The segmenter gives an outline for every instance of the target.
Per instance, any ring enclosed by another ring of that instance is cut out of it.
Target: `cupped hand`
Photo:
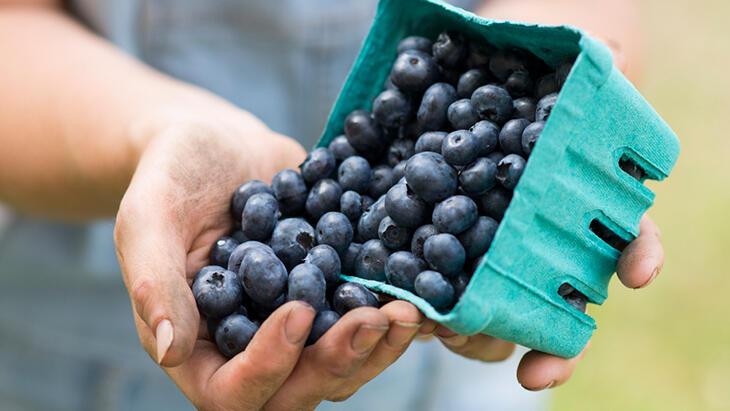
[[[167,127],[146,146],[118,212],[115,230],[117,253],[126,286],[130,294],[136,326],[143,347],[161,366],[193,404],[202,409],[250,410],[261,409],[312,409],[323,400],[345,399],[398,358],[416,334],[424,319],[416,308],[406,302],[391,302],[380,309],[362,308],[349,312],[314,345],[304,348],[315,312],[304,303],[292,302],[279,308],[265,321],[247,349],[230,360],[226,360],[206,337],[190,287],[195,272],[206,264],[211,246],[216,239],[232,229],[232,221],[229,215],[230,196],[237,185],[249,179],[268,181],[279,170],[299,164],[305,156],[304,150],[295,142],[242,115],[219,119],[216,123],[178,124]]]
[[[638,289],[648,286],[660,272],[664,262],[664,253],[659,236],[659,228],[645,215],[640,223],[640,235],[626,247],[618,263],[617,273],[620,280],[627,288]],[[576,365],[585,354],[585,350],[574,358],[566,359],[534,350],[525,354],[520,361],[517,372],[517,379],[524,388],[535,391],[551,388],[560,385],[570,378]],[[423,327],[421,333],[433,333],[450,350],[465,357],[488,362],[504,360],[510,356],[515,348],[514,344],[482,334],[471,336],[458,335],[446,327],[427,322]]]

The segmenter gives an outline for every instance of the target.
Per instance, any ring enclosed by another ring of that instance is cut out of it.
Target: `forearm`
[[[60,11],[38,8],[0,8],[0,58],[3,62],[0,74],[0,200],[25,212],[65,218],[84,218],[113,215],[134,170],[141,152],[149,140],[171,124],[192,122],[213,113],[238,112],[235,108],[207,93],[158,73],[119,51],[110,44],[90,33]]]

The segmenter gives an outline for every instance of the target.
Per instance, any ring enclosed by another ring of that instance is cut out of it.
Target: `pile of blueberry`
[[[440,311],[450,310],[463,292],[483,255],[487,252],[534,146],[554,106],[571,67],[569,62],[553,70],[523,49],[496,49],[485,43],[469,41],[460,32],[442,32],[435,41],[416,36],[403,39],[384,90],[373,100],[372,111],[355,110],[346,117],[343,135],[334,138],[327,148],[313,149],[297,171],[289,169],[277,173],[269,185],[255,179],[240,186],[233,195],[231,209],[240,229],[216,242],[211,253],[211,265],[202,269],[191,286],[200,311],[207,319],[210,334],[223,354],[230,357],[245,349],[261,321],[286,301],[302,299],[318,311],[308,342],[313,343],[347,311],[360,306],[379,306],[379,297],[359,284],[340,281],[340,273],[388,283],[418,295]],[[573,289],[561,288],[561,296],[584,311],[586,300]]]

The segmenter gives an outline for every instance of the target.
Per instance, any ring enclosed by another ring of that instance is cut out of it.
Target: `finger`
[[[650,284],[658,275],[664,263],[664,251],[660,239],[660,231],[646,214],[642,219],[640,225],[640,235],[630,243],[624,250],[619,260],[617,267],[617,273],[620,280],[626,287],[633,288],[643,288]]]
[[[376,308],[363,307],[348,312],[312,346],[304,350],[300,362],[287,381],[266,405],[266,410],[289,410],[312,409],[325,399],[357,371],[369,356],[388,330],[388,318]]]
[[[470,336],[459,335],[451,330],[444,326],[440,325],[434,332],[441,342],[451,351],[461,356],[486,362],[502,361],[510,357],[514,351],[515,345],[506,341],[482,334],[478,334]]]
[[[519,383],[526,389],[532,391],[538,391],[555,387],[560,385],[569,379],[573,372],[577,363],[582,359],[586,351],[587,347],[578,356],[568,359],[555,356],[537,351],[531,351],[524,355],[520,362],[517,371],[517,378]]]
[[[359,371],[336,390],[328,399],[335,401],[340,401],[348,398],[361,387],[381,373],[398,359],[405,351],[417,334],[424,321],[424,317],[415,306],[405,301],[393,301],[380,308],[381,312],[387,316],[390,327],[384,338],[380,341]]]

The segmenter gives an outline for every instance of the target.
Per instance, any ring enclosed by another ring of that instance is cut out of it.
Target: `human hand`
[[[346,398],[392,363],[403,352],[417,332],[424,318],[416,308],[404,302],[392,302],[379,309],[361,308],[347,313],[314,346],[304,347],[315,312],[304,303],[292,302],[279,308],[264,323],[246,350],[228,361],[206,337],[190,287],[195,272],[205,264],[213,241],[233,228],[229,212],[230,196],[237,185],[248,179],[270,180],[276,171],[299,164],[305,156],[304,150],[292,140],[274,133],[249,117],[229,110],[212,124],[208,121],[165,127],[146,147],[119,209],[115,230],[117,253],[132,303],[135,322],[142,345],[193,403],[201,409],[251,410],[256,409],[311,409],[324,399],[337,400]]]

